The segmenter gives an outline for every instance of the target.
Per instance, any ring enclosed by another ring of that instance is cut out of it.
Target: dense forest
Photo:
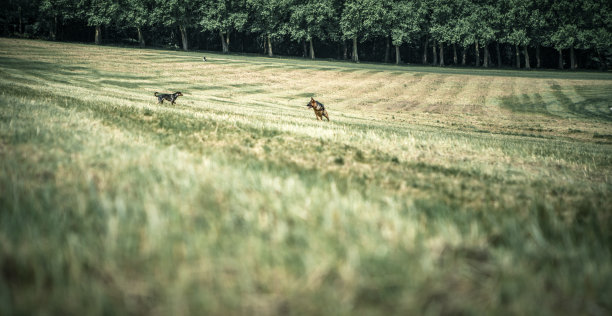
[[[214,50],[227,52],[342,59],[382,62],[481,67],[550,68],[573,69],[583,68],[607,70],[612,63],[612,5],[610,0],[4,0],[1,5],[3,14],[0,20],[3,36],[42,38],[51,40],[101,43],[194,50]]]

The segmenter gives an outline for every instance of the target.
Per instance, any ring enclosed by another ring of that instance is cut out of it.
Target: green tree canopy
[[[229,37],[232,31],[243,31],[248,21],[248,13],[246,9],[246,1],[242,0],[212,0],[212,1],[201,3],[198,9],[198,13],[200,17],[198,23],[203,31],[209,31],[218,32],[222,47],[222,51],[226,54],[229,50]]]
[[[334,8],[334,4],[332,0],[296,0],[291,7],[291,15],[288,25],[291,38],[296,41],[305,40],[310,43],[310,57],[315,58],[313,40],[316,38],[322,40],[331,38],[335,28],[333,21],[335,13]]]
[[[353,39],[353,61],[358,62],[359,60],[358,55],[357,42],[380,36],[385,34],[384,23],[385,11],[381,1],[373,0],[350,0],[345,3],[344,8],[340,22],[340,28],[345,39]]]
[[[247,7],[250,14],[251,32],[258,33],[262,36],[267,44],[267,51],[269,56],[273,56],[272,41],[277,40],[289,33],[288,26],[290,8],[292,4],[292,0],[247,0]]]

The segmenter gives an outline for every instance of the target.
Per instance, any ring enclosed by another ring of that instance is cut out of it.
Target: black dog
[[[183,96],[184,95],[180,92],[176,92],[172,94],[160,94],[157,92],[154,93],[154,94],[158,99],[158,103],[163,103],[164,99],[171,102],[172,105],[174,105],[176,100],[179,96]]]

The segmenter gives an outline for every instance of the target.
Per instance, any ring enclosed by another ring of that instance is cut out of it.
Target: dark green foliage
[[[311,58],[315,58],[313,39],[322,40],[333,39],[338,37],[339,27],[335,18],[334,3],[330,0],[295,0],[291,8],[291,14],[290,21],[288,25],[290,35],[292,40],[299,41],[306,41],[310,43],[310,50],[308,54]]]
[[[153,0],[40,0],[30,1],[12,0],[2,4],[5,15],[2,27],[6,35],[41,36],[60,40],[70,27],[84,25],[95,27],[96,43],[101,43],[102,37],[116,40],[127,36],[144,48],[146,39],[156,45],[181,42],[183,49],[188,50],[190,41],[197,49],[208,48],[210,42],[224,52],[235,51],[273,54],[272,48],[285,54],[315,57],[315,47],[325,55],[339,58],[346,55],[352,40],[352,60],[359,61],[359,55],[368,60],[382,61],[382,49],[386,49],[384,56],[386,62],[389,57],[389,44],[395,46],[396,62],[400,61],[407,50],[421,49],[421,54],[412,53],[405,56],[406,61],[431,61],[430,54],[442,63],[452,59],[454,63],[474,58],[465,64],[489,66],[495,64],[529,68],[535,57],[536,67],[557,65],[563,69],[568,55],[571,69],[582,67],[607,69],[612,62],[612,8],[607,0],[552,1],[548,0],[529,1],[525,0],[499,1],[469,0],[389,0],[381,1],[359,0],[340,1],[334,0],[214,0],[210,1],[176,0],[169,1]],[[513,50],[509,60],[506,53],[511,50]],[[114,34],[102,36],[102,31]]]
[[[117,21],[118,12],[120,8],[119,2],[115,0],[83,0],[78,2],[77,8],[80,16],[84,16],[86,21],[89,26],[108,25],[113,22]]]
[[[221,42],[222,50],[225,53],[229,52],[230,37],[233,32],[238,31],[243,31],[245,28],[247,23],[248,15],[246,7],[246,1],[241,1],[216,0],[212,1],[206,1],[199,5],[198,12],[200,19],[198,23],[201,27],[203,31],[208,31],[219,34]]]

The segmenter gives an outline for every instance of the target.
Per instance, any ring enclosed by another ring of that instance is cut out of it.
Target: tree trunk
[[[520,59],[520,55],[519,46],[517,45],[515,45],[516,62],[516,68],[520,69],[521,67]]]
[[[384,62],[387,63],[389,62],[390,50],[390,40],[388,35],[386,38],[386,40],[385,57]]]
[[[432,43],[433,62],[433,64],[434,66],[438,64],[437,47],[437,41],[434,39]]]
[[[313,41],[312,37],[309,41],[310,47],[310,57],[311,59],[315,59],[315,54],[313,42]]]
[[[230,38],[230,31],[228,31],[230,30],[226,31],[226,36],[225,40],[227,49],[227,52],[229,52]]]
[[[463,47],[462,54],[462,61],[461,65],[464,66],[466,65],[467,50],[466,47]]]
[[[268,49],[268,56],[272,57],[273,55],[273,50],[270,36],[268,33],[267,37]]]
[[[442,67],[445,66],[444,59],[444,44],[445,43],[441,42],[439,44],[440,53],[439,51],[440,59],[440,64],[438,64]]]
[[[372,55],[370,56],[376,56],[376,42],[375,40],[372,44]]]
[[[303,53],[302,57],[306,58],[307,56],[308,58],[308,52],[307,48],[306,39],[303,39],[302,42]]]
[[[489,55],[488,46],[486,43],[483,47],[484,51],[484,59],[483,66],[486,68],[488,68],[489,64]]]
[[[559,54],[558,65],[559,69],[563,69],[563,54],[562,49],[558,49]]]
[[[145,41],[143,35],[142,30],[140,26],[137,26],[137,34],[139,46],[140,48],[144,48],[145,46]]]
[[[607,71],[608,67],[607,63],[605,58],[602,58],[601,52],[600,49],[596,49],[598,57],[600,64],[600,70],[603,71]]]
[[[7,36],[10,35],[10,29],[9,31],[10,26],[9,22],[8,13],[4,18],[4,30],[3,34]]]
[[[496,42],[496,46],[497,60],[498,67],[501,68],[502,66],[502,62],[500,48],[499,42]]]
[[[181,35],[182,45],[184,51],[188,51],[188,40],[186,26],[182,25],[179,26],[179,27]]]
[[[425,38],[424,45],[422,61],[422,62],[425,66],[427,63],[427,48],[429,39],[428,34]]]
[[[530,64],[530,59],[528,51],[528,47],[526,46],[524,46],[524,55],[525,65],[525,69],[531,69]]]
[[[480,59],[479,44],[477,40],[475,43],[476,60],[475,66],[478,67],[480,66]]]
[[[572,70],[576,70],[578,67],[575,56],[575,51],[573,46],[571,47],[570,48],[570,58],[571,68]]]
[[[18,18],[19,30],[18,28],[19,34],[23,34],[22,23],[22,10],[21,6],[18,6]]]
[[[145,42],[141,27],[137,27],[138,39],[140,49],[141,48],[145,48]]]
[[[401,61],[400,50],[400,49],[399,45],[395,45],[395,50],[396,64],[399,65]]]
[[[55,41],[57,37],[57,31],[58,19],[57,15],[54,15],[54,16],[50,30],[50,36],[51,40]]]
[[[536,49],[536,57],[537,63],[536,67],[539,68],[541,68],[541,63],[540,48],[540,44],[537,44]]]
[[[95,43],[96,45],[100,45],[101,43],[101,25],[96,25],[95,28]]]
[[[457,65],[458,64],[458,60],[456,47],[456,43],[453,43],[453,61],[454,65]]]
[[[219,35],[222,46],[222,51],[223,53],[227,53],[228,51],[227,43],[223,32],[222,30],[219,30]]]
[[[342,44],[343,46],[343,59],[346,60],[348,59],[348,47],[345,40],[344,39]]]
[[[358,53],[357,40],[357,36],[353,37],[353,49],[352,58],[354,62],[359,63]]]

